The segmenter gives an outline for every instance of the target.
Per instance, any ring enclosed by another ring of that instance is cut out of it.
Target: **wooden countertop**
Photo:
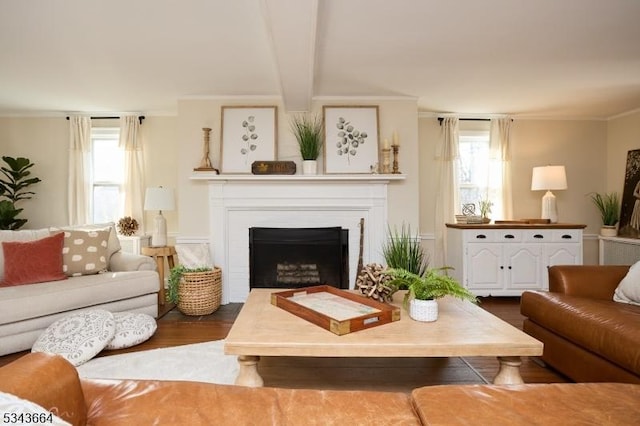
[[[556,223],[550,224],[543,224],[520,222],[516,222],[514,223],[486,224],[458,224],[446,223],[446,228],[465,229],[582,229],[587,228],[585,224]]]

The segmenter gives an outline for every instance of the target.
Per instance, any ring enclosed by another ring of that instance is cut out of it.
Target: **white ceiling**
[[[0,0],[0,115],[65,114],[71,112],[107,113],[112,112],[175,113],[179,99],[216,96],[281,97],[288,112],[308,109],[313,98],[354,97],[405,97],[417,99],[420,111],[449,112],[470,115],[502,114],[575,118],[607,118],[640,108],[640,0],[251,0]]]

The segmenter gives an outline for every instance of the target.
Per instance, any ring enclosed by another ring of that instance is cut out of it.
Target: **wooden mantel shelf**
[[[407,174],[330,174],[308,175],[263,175],[241,174],[222,174],[218,175],[212,172],[194,172],[189,179],[194,180],[200,180],[224,182],[302,182],[310,183],[331,182],[378,182],[383,183],[393,181],[401,181],[406,179]]]

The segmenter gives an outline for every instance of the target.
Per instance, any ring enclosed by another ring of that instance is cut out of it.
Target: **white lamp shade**
[[[171,211],[175,209],[175,200],[173,190],[169,188],[157,187],[146,188],[144,208],[146,210]]]
[[[564,166],[542,166],[540,167],[534,167],[532,177],[531,190],[563,190],[567,189],[567,182],[565,168]]]

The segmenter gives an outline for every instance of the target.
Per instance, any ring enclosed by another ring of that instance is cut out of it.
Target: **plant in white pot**
[[[398,288],[408,288],[404,301],[405,308],[409,310],[410,317],[418,321],[424,321],[428,322],[437,320],[438,314],[438,306],[436,300],[445,296],[451,296],[476,303],[478,302],[477,298],[468,290],[462,286],[452,277],[447,275],[446,271],[451,268],[443,267],[445,268],[428,268],[423,276],[418,275],[402,269],[391,269],[386,272],[394,278],[390,283]]]
[[[303,162],[303,174],[317,174],[317,158],[319,157],[322,146],[322,142],[323,124],[322,119],[319,115],[299,114],[292,116],[290,123],[291,129],[295,136],[298,143]]]
[[[620,201],[617,192],[612,192],[603,194],[597,193],[591,194],[591,200],[597,208],[600,213],[602,221],[602,227],[599,233],[603,236],[617,236],[617,231],[616,226],[619,220],[620,214]]]

